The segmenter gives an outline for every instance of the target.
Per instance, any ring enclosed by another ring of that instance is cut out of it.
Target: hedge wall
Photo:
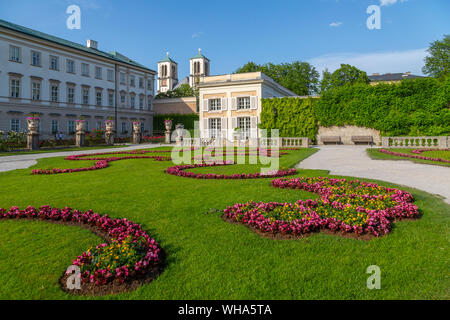
[[[163,131],[165,130],[164,121],[166,119],[171,119],[173,122],[173,129],[177,124],[181,123],[183,124],[186,130],[190,130],[194,129],[194,123],[195,121],[199,121],[199,116],[196,114],[166,114],[164,115],[154,115],[153,122],[153,130],[158,131]]]
[[[317,104],[319,99],[315,98],[274,98],[270,99],[262,99],[262,107],[260,128],[265,129],[272,129],[277,128],[281,131],[279,133],[281,137],[307,137],[314,139],[317,132],[317,121],[314,110]],[[276,114],[273,112],[276,107]]]
[[[381,84],[373,86],[363,84],[349,85],[329,90],[317,99],[310,98],[306,99],[294,98],[264,99],[261,117],[261,128],[279,128],[281,136],[307,136],[312,138],[316,135],[318,124],[326,127],[335,126],[353,125],[377,129],[385,136],[421,136],[450,135],[450,77],[444,80],[439,80],[431,78],[404,80],[399,84]],[[273,115],[273,108],[277,108],[277,115]]]

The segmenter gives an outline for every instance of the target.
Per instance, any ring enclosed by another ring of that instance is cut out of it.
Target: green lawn
[[[106,145],[102,146],[83,147],[79,148],[77,147],[73,147],[61,148],[63,147],[52,149],[43,149],[31,151],[4,152],[0,152],[0,157],[7,156],[22,155],[31,154],[52,153],[62,152],[79,151],[91,150],[100,149],[121,148],[126,147],[126,145],[117,145],[111,146]]]
[[[0,173],[0,207],[7,208],[15,204],[19,207],[49,205],[56,207],[70,206],[82,210],[91,210],[114,217],[125,217],[143,225],[167,252],[167,267],[157,279],[133,292],[100,298],[106,299],[449,299],[448,254],[450,206],[432,195],[409,188],[424,216],[420,220],[397,222],[392,233],[386,236],[368,241],[342,238],[321,233],[300,240],[273,240],[259,236],[245,226],[226,223],[221,218],[221,213],[210,213],[238,202],[246,202],[250,200],[287,202],[318,197],[308,192],[271,188],[269,179],[245,180],[196,180],[168,175],[163,172],[171,163],[148,159],[113,161],[109,167],[102,170],[69,174],[32,176],[29,169]],[[63,292],[58,285],[58,278],[75,257],[102,240],[86,230],[36,221],[4,221],[0,222],[0,299],[92,299],[96,297],[74,297]],[[66,161],[62,158],[40,159],[34,168],[79,167],[94,161]],[[223,167],[194,169],[199,172],[233,173],[257,171],[258,165],[236,165]],[[371,265],[378,265],[381,269],[381,290],[368,290],[366,268]],[[280,159],[281,167],[291,167],[317,150],[305,149],[300,151],[293,151]],[[327,176],[325,171],[303,170],[297,176]]]
[[[450,163],[418,159],[411,158],[391,155],[379,152],[379,149],[367,149],[367,153],[372,159],[379,160],[407,160],[419,163],[429,164],[433,165],[450,166]],[[450,151],[442,151],[434,150],[426,151],[420,154],[415,154],[410,151],[415,150],[420,148],[407,149],[403,148],[383,148],[389,151],[421,156],[435,158],[439,158],[443,159],[450,160]]]

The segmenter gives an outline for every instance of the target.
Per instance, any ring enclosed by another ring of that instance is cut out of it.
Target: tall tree
[[[332,73],[331,78],[331,87],[338,87],[342,86],[346,84],[350,84],[363,83],[368,84],[370,81],[366,73],[355,67],[347,64],[341,64],[341,67]]]
[[[425,57],[425,65],[422,70],[426,74],[436,78],[443,77],[450,74],[450,35],[445,35],[443,41],[436,41],[430,44],[430,48],[426,51],[429,53],[429,56]]]
[[[261,71],[278,83],[299,95],[310,95],[316,93],[318,90],[319,78],[319,74],[315,68],[307,62],[296,61],[292,63],[275,64],[269,63],[262,65],[255,64],[254,62],[250,62],[238,69],[235,73],[241,73]]]
[[[322,73],[322,78],[320,82],[320,92],[321,94],[331,87],[331,79],[332,73],[328,71],[327,67]]]

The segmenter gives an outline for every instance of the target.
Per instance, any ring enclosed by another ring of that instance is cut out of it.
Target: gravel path
[[[94,149],[78,151],[58,152],[49,153],[27,154],[10,156],[6,156],[0,157],[0,172],[10,171],[18,169],[25,169],[30,167],[36,164],[38,159],[56,157],[66,157],[72,155],[100,153],[110,152],[127,151],[139,149],[147,149],[159,147],[166,145],[158,144],[145,144],[143,145],[132,145],[127,147],[119,148],[112,148]]]
[[[318,152],[298,164],[296,168],[305,169],[317,169],[328,170],[333,175],[345,175],[349,176],[381,180],[407,186],[426,191],[426,192],[439,195],[445,198],[445,202],[450,203],[450,168],[441,166],[415,163],[411,161],[373,160],[366,153],[367,146],[320,146]]]

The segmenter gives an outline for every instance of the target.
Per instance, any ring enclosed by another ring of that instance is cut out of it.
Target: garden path
[[[313,169],[328,170],[333,175],[351,176],[356,177],[381,180],[397,184],[411,187],[442,196],[445,202],[450,203],[450,168],[442,166],[415,163],[408,160],[374,160],[369,157],[366,151],[367,146],[319,146],[319,151],[295,166],[300,169]]]
[[[95,149],[76,151],[43,153],[33,154],[28,154],[9,156],[0,157],[0,172],[10,171],[18,169],[25,169],[30,167],[36,164],[38,159],[56,157],[65,157],[73,155],[101,153],[109,152],[128,151],[139,149],[147,149],[159,147],[166,145],[154,144],[142,144],[140,145],[133,145],[121,148],[112,148]]]

